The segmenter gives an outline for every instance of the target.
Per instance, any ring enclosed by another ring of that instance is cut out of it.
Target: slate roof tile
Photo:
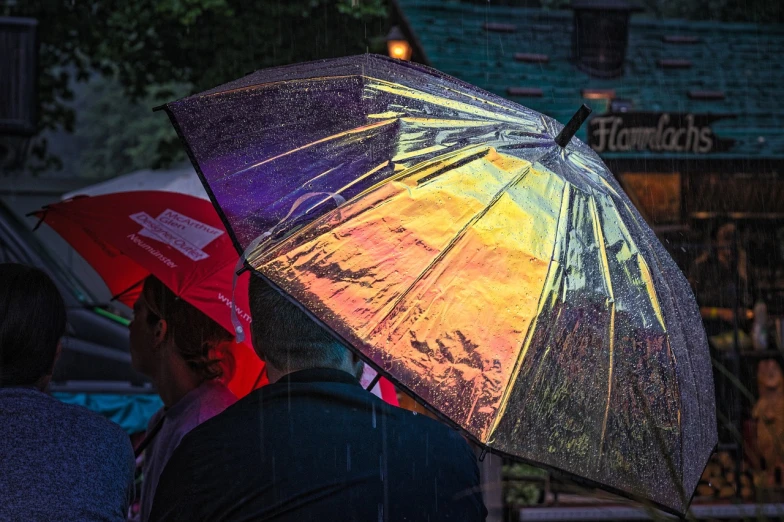
[[[440,0],[397,0],[430,61],[430,65],[501,96],[508,97],[565,122],[582,102],[580,92],[584,89],[615,89],[617,98],[632,100],[634,110],[737,114],[737,118],[716,122],[715,129],[739,140],[730,155],[784,158],[784,83],[784,61],[777,58],[784,54],[784,26],[654,19],[636,15],[631,19],[627,61],[623,76],[614,80],[596,79],[579,70],[570,62],[572,13],[564,10],[544,10]],[[690,100],[688,93],[695,90],[720,90],[725,92],[725,100]],[[508,87],[542,88],[542,98],[520,98],[507,95]],[[516,53],[547,54],[549,63],[527,63],[514,60]],[[687,69],[660,68],[657,61],[667,59],[689,60],[693,65]],[[485,23],[516,25],[515,33],[488,32],[482,28]],[[668,35],[694,36],[699,42],[686,44],[666,43],[663,38]],[[597,111],[604,111],[608,105],[605,100],[586,100]],[[584,127],[577,136],[585,139]]]

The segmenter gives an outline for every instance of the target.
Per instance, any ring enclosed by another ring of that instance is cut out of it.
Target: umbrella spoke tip
[[[565,148],[577,131],[580,128],[592,111],[587,105],[583,104],[567,123],[556,137],[555,141],[560,147]]]

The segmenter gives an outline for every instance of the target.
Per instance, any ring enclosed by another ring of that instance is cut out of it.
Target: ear
[[[154,332],[154,342],[155,346],[159,346],[166,338],[168,330],[168,325],[166,320],[160,319],[156,324]]]
[[[360,381],[364,370],[364,361],[352,350],[348,350],[351,355],[351,368],[352,366],[354,376]]]

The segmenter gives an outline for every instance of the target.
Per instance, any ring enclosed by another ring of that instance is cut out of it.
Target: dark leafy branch
[[[209,88],[260,68],[321,58],[379,50],[371,48],[372,38],[383,34],[386,28],[386,0],[136,0],[132,2],[116,0],[26,0],[5,8],[6,15],[35,17],[39,22],[40,57],[39,62],[39,130],[74,130],[75,114],[69,103],[75,81],[83,81],[100,74],[116,82],[122,96],[135,103],[141,100],[157,103],[168,101],[175,92],[161,86],[185,86],[193,92]],[[164,165],[178,153],[169,136],[159,136],[161,141],[154,164]],[[57,165],[57,158],[46,158],[46,144],[38,139],[33,151],[49,165]]]

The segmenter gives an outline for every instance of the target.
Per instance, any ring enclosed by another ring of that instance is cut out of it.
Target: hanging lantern
[[[406,61],[410,60],[412,53],[412,48],[407,40],[398,26],[393,26],[389,32],[386,38],[388,53],[390,57]]]

